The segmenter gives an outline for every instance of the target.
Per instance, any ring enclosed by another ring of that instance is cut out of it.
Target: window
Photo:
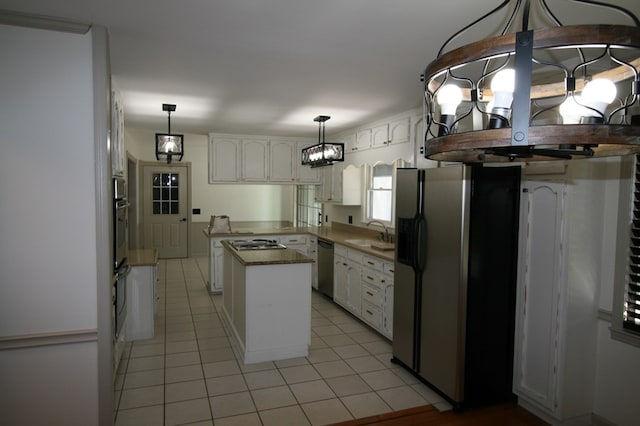
[[[611,315],[611,338],[640,347],[640,156],[633,157],[622,157],[621,162],[620,184],[618,208],[617,243],[615,261],[615,269],[613,307]]]
[[[159,214],[165,215],[168,214],[179,214],[179,175],[176,173],[154,173],[152,177],[152,206],[154,215]]]
[[[625,283],[623,321],[623,328],[635,332],[640,332],[640,157],[636,155],[635,159],[633,179],[634,183],[633,190],[633,196],[631,212],[631,225],[629,243],[629,268],[627,272],[627,278]]]
[[[366,220],[379,220],[388,223],[392,223],[393,201],[393,187],[394,165],[382,163],[376,163],[371,170],[370,177],[368,180],[367,191]]]
[[[315,195],[316,185],[298,185],[296,188],[296,226],[304,227],[305,226],[319,226],[321,222],[321,204],[315,201]]]

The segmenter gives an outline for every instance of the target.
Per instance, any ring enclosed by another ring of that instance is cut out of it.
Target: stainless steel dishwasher
[[[333,299],[333,262],[334,246],[333,242],[318,238],[318,258],[317,262],[318,280],[318,291]]]

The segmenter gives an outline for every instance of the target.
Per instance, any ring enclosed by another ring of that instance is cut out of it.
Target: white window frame
[[[635,156],[629,156],[621,158],[620,177],[620,185],[616,249],[613,303],[613,309],[611,317],[611,338],[640,348],[640,333],[629,330],[623,327],[623,319],[625,308],[624,302],[629,270],[629,263],[631,228],[631,224],[633,217],[632,205],[634,198],[635,170],[637,160]]]
[[[373,165],[367,165],[365,174],[366,178],[366,186],[364,189],[365,206],[362,210],[362,219],[364,223],[372,220],[377,220],[382,222],[388,227],[395,228],[395,214],[396,174],[397,168],[404,166],[404,160],[398,159],[389,163],[381,162],[383,161],[377,162]],[[371,201],[371,191],[374,191],[373,184],[373,168],[379,164],[386,164],[392,166],[391,187],[389,190],[391,193],[390,220],[383,220],[376,218],[370,216],[369,206]]]

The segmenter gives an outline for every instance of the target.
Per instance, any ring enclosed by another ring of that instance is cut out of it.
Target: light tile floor
[[[206,258],[161,260],[158,267],[158,306],[154,338],[128,344],[117,372],[115,383],[115,426],[139,425],[212,425],[219,426],[242,425],[322,425],[429,404],[443,410],[451,408],[443,399],[398,366],[390,363],[391,347],[390,342],[323,296],[314,292],[312,299],[312,343],[307,357],[248,365],[244,365],[235,355],[219,314],[222,296],[210,296],[205,283]]]

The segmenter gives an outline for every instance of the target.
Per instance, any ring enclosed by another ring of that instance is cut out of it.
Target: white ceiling
[[[172,115],[172,131],[203,134],[214,132],[314,137],[318,126],[312,119],[319,114],[332,116],[326,124],[328,134],[421,106],[420,73],[435,56],[442,43],[456,31],[499,4],[501,0],[112,0],[0,0],[0,9],[58,17],[106,26],[110,34],[112,75],[123,96],[126,126],[157,130],[166,130],[167,118],[161,103],[177,103],[177,110]],[[570,20],[585,8],[564,0],[547,0],[552,8],[560,7],[570,11]],[[608,0],[640,14],[640,3],[636,0]],[[594,22],[611,23],[599,9],[588,9],[587,18]]]

